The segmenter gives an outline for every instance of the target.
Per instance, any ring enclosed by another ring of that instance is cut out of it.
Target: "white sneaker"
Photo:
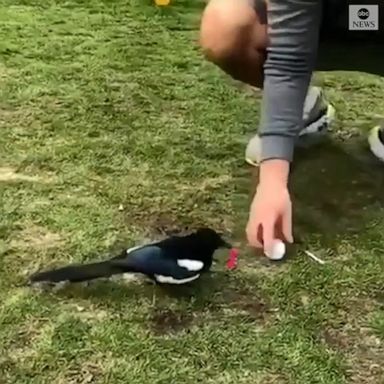
[[[381,127],[380,125],[372,129],[369,135],[368,140],[369,145],[372,152],[378,159],[384,162],[384,123]]]
[[[334,120],[335,116],[335,110],[333,106],[326,101],[322,90],[318,87],[311,87],[308,92],[305,102],[303,117],[306,126],[300,131],[296,146],[306,146],[314,143],[326,133],[329,127]],[[258,135],[255,135],[248,143],[245,153],[245,161],[251,165],[257,166],[260,161],[261,150],[260,139]]]

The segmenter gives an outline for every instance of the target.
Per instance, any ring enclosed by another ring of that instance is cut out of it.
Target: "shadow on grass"
[[[178,332],[204,321],[208,318],[218,321],[225,318],[227,322],[229,318],[241,318],[242,321],[255,322],[263,321],[269,312],[269,306],[263,297],[261,288],[253,279],[245,278],[232,272],[217,271],[206,275],[198,281],[187,286],[176,287],[170,286],[157,286],[149,282],[144,284],[134,280],[128,284],[118,281],[96,281],[88,285],[78,284],[70,285],[53,293],[57,298],[87,300],[94,306],[112,313],[124,312],[124,307],[129,303],[128,311],[133,307],[142,308],[145,302],[150,311],[138,311],[138,321],[147,323],[150,330],[159,335],[169,333]],[[227,312],[232,310],[232,314]]]
[[[295,208],[295,226],[298,239],[305,238],[315,234],[320,237],[321,243],[332,247],[339,238],[361,234],[367,227],[372,225],[377,217],[378,210],[383,207],[384,199],[383,189],[384,185],[384,167],[376,161],[360,142],[351,142],[344,148],[338,143],[327,142],[319,147],[299,153],[298,161],[292,175],[292,197]]]
[[[292,169],[290,187],[294,211],[294,223],[295,245],[292,249],[292,257],[298,251],[301,245],[314,239],[320,243],[323,248],[331,248],[336,247],[341,238],[347,239],[358,235],[362,235],[367,228],[372,229],[379,219],[380,211],[384,206],[384,166],[375,159],[362,140],[354,139],[344,144],[338,143],[328,140],[309,149],[298,148],[296,152],[296,159]],[[244,172],[240,171],[236,182],[238,186],[237,195],[240,228],[244,230],[248,216],[249,206],[256,183],[256,177],[251,175],[258,170],[252,170]],[[370,244],[361,243],[361,249]],[[241,236],[239,231],[235,236]]]

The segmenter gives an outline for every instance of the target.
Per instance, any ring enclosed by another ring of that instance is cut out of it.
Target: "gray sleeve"
[[[294,149],[294,143],[303,123],[303,113],[304,103],[310,82],[317,54],[320,24],[321,18],[322,0],[268,0],[269,45],[267,51],[267,57],[264,68],[264,87],[259,134],[261,138],[261,161],[276,158],[292,161]]]

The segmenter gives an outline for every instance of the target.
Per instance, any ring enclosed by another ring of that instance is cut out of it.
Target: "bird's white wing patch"
[[[172,277],[168,276],[159,275],[155,275],[155,280],[156,278],[157,282],[165,284],[174,284],[179,285],[188,283],[193,281],[199,278],[201,276],[198,274],[191,277],[183,279],[176,279]]]
[[[180,267],[185,268],[189,271],[198,271],[203,269],[204,265],[205,264],[201,261],[197,260],[184,259],[180,259],[176,261],[178,262],[177,263]]]

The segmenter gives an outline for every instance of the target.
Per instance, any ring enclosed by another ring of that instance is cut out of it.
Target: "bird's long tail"
[[[124,270],[120,267],[115,265],[110,260],[106,261],[82,265],[71,265],[61,268],[33,274],[30,278],[31,283],[46,282],[57,283],[67,281],[74,283],[77,282],[82,282],[99,278],[106,278],[114,275],[123,273],[128,271]]]

